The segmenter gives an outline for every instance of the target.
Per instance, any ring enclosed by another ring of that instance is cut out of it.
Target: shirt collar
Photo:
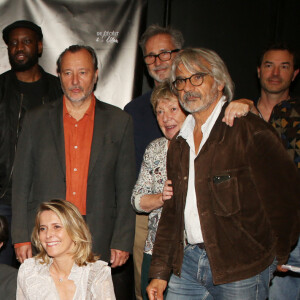
[[[84,115],[87,115],[93,122],[94,118],[95,106],[96,100],[94,94],[92,94],[92,100],[88,109],[87,110]],[[64,94],[63,99],[63,117],[66,117],[64,116],[69,115],[66,105],[66,97]]]
[[[217,119],[222,109],[222,108],[226,101],[226,97],[222,96],[215,107],[213,111],[208,118],[204,124],[202,125],[201,130],[203,134],[207,133],[209,134]],[[193,131],[195,126],[195,120],[192,114],[189,114],[183,124],[181,129],[177,137],[182,136],[180,137],[184,138],[186,141],[192,133],[193,135]]]

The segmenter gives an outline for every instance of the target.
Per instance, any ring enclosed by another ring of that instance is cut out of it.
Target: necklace
[[[55,267],[54,271],[54,273],[52,269],[52,273],[51,271],[52,274],[52,277],[56,277],[59,282],[60,283],[64,282],[64,278],[65,279],[64,277],[66,277],[66,275],[59,275],[56,269]]]

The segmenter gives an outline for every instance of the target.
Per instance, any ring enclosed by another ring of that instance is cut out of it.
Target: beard
[[[160,66],[155,67],[153,70],[149,71],[149,75],[156,81],[160,83],[161,83],[167,80],[169,76],[170,71],[169,66],[164,65],[160,65]],[[156,71],[164,69],[166,69],[166,66],[168,70],[169,68],[168,72],[164,72],[166,73],[161,75],[163,75],[161,79],[160,75],[155,72]]]
[[[188,92],[184,93],[183,97],[179,97],[179,100],[180,104],[184,110],[190,113],[194,113],[207,110],[211,105],[218,97],[218,91],[216,82],[214,82],[210,92],[206,95],[205,96],[200,92]],[[200,100],[191,100],[194,102],[198,102],[198,106],[191,107],[190,103],[189,102],[191,97],[195,97],[199,99]]]
[[[35,65],[38,64],[38,59],[39,57],[37,49],[35,49],[37,50],[33,53],[29,55],[23,52],[24,51],[19,51],[13,55],[10,52],[9,55],[9,60],[12,70],[18,72],[22,72],[26,71],[30,69]],[[16,60],[16,56],[21,53],[28,59],[24,61],[20,61]]]
[[[80,86],[74,86],[70,88],[69,89],[64,87],[62,83],[61,85],[62,89],[64,94],[68,100],[74,103],[84,102],[93,92],[94,91],[94,87],[95,85],[90,86],[88,90],[84,93],[84,89]],[[71,97],[70,93],[68,93],[73,89],[75,88],[80,89],[83,94],[82,97],[78,98],[75,98]]]

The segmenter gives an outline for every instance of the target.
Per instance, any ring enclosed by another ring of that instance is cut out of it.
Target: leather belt
[[[196,244],[200,249],[205,250],[205,244],[203,243],[200,243]]]
[[[205,250],[205,245],[203,241],[202,243],[193,244],[203,250]],[[188,239],[183,240],[185,241],[185,245],[188,245],[189,244],[187,240]]]

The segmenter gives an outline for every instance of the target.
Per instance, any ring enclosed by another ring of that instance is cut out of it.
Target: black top
[[[150,91],[135,99],[134,99],[124,107],[124,110],[131,115],[133,119],[134,129],[135,155],[136,153],[136,166],[137,178],[139,173],[145,150],[149,143],[155,139],[162,137],[163,135],[158,125],[152,106],[150,102],[152,91]]]

